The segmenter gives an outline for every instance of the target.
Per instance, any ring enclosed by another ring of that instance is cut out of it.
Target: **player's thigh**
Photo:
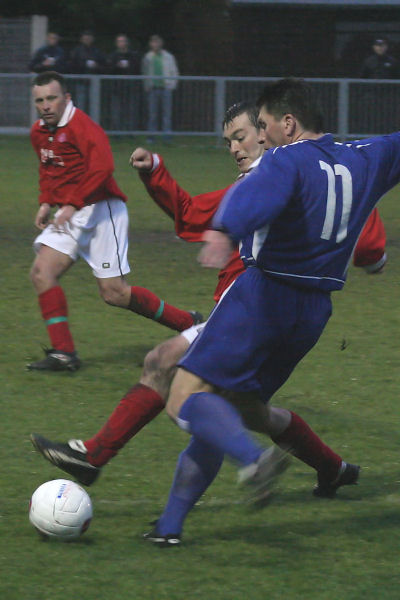
[[[266,303],[264,289],[266,285],[264,275],[256,269],[247,269],[233,284],[212,312],[203,330],[180,362],[180,366],[220,388],[243,392],[255,391],[260,387],[257,378],[258,367],[264,362],[269,346],[274,346],[277,334],[274,320],[269,314],[270,309],[263,307]]]
[[[36,256],[32,265],[31,274],[32,279],[37,279],[58,278],[66,272],[74,262],[70,256],[58,250],[43,244],[41,244],[37,252]]]
[[[168,415],[172,418],[176,419],[184,402],[194,393],[209,392],[214,391],[214,386],[191,372],[178,368],[171,385],[168,401],[166,406]]]

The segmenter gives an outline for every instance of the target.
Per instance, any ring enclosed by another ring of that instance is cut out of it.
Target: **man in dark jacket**
[[[103,73],[105,70],[105,66],[106,62],[104,54],[94,45],[94,34],[88,30],[81,33],[80,42],[72,51],[71,56],[71,68],[73,73],[84,74],[90,74]]]
[[[81,35],[79,44],[71,51],[71,60],[70,64],[72,73],[81,74],[92,74],[104,73],[106,70],[106,60],[105,56],[94,44],[94,34],[90,31],[86,29]],[[76,105],[81,109],[87,112],[89,109],[89,80],[85,79],[79,79],[71,89],[73,93]]]
[[[372,47],[373,53],[364,60],[361,71],[361,78],[376,79],[395,79],[399,77],[399,64],[397,60],[388,53],[388,41],[384,38],[378,38],[373,41]]]
[[[59,44],[59,35],[54,32],[49,32],[47,35],[47,43],[36,50],[29,64],[29,70],[36,73],[52,70],[59,72],[66,72],[66,56],[64,50]]]
[[[141,88],[141,82],[137,80],[119,78],[111,82],[111,88],[110,95],[111,99],[110,122],[110,126],[112,130],[133,130],[137,128],[138,120],[138,115],[140,110]],[[108,57],[108,64],[109,72],[116,75],[140,75],[141,71],[141,56],[139,52],[132,49],[129,39],[126,34],[118,34],[115,39],[115,49]]]

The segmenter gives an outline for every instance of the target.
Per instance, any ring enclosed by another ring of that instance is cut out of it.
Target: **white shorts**
[[[190,344],[194,341],[205,326],[207,322],[204,322],[199,324],[191,326],[191,327],[185,330],[180,333],[189,343]]]
[[[112,198],[85,207],[75,212],[71,220],[64,225],[62,229],[57,229],[51,224],[44,229],[34,241],[34,248],[37,252],[42,244],[69,256],[72,260],[76,261],[78,257],[82,257],[92,269],[95,278],[107,278],[125,275],[130,271],[127,255],[128,251],[128,230],[129,218],[125,202],[118,198]]]

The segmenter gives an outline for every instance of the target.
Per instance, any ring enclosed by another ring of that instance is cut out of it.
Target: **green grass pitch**
[[[105,468],[97,484],[88,490],[94,504],[94,518],[89,530],[76,544],[42,543],[28,521],[28,502],[33,491],[44,481],[65,476],[33,451],[28,435],[33,430],[56,440],[92,436],[128,388],[138,380],[144,355],[151,347],[172,335],[168,329],[130,313],[106,306],[100,299],[88,266],[80,262],[62,280],[69,300],[71,325],[84,366],[78,374],[44,374],[25,372],[25,363],[39,356],[47,338],[29,278],[37,201],[37,161],[26,137],[0,137],[1,161],[0,195],[1,209],[0,234],[1,425],[0,454],[0,597],[5,600],[112,600],[116,598],[127,600],[242,600],[318,600],[399,599],[400,506],[399,379],[400,188],[395,189],[380,204],[387,230],[389,262],[383,275],[369,276],[352,267],[344,291],[334,295],[334,313],[320,342],[275,397],[274,403],[298,412],[329,445],[349,461],[363,465],[359,486],[340,490],[337,499],[328,501],[311,496],[316,473],[295,459],[267,509],[250,513],[236,487],[234,466],[228,463],[187,521],[183,547],[167,552],[142,542],[141,535],[164,506],[177,456],[188,439],[162,414],[146,428]],[[129,197],[131,282],[151,289],[172,304],[209,312],[217,273],[200,267],[195,261],[199,246],[176,240],[169,220],[147,196],[137,174],[127,166],[130,153],[143,139],[112,140],[117,180]],[[224,187],[235,178],[235,168],[225,150],[211,140],[179,139],[169,146],[155,145],[180,183],[193,194]]]

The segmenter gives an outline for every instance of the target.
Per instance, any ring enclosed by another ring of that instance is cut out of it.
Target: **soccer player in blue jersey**
[[[352,252],[364,223],[380,198],[400,181],[400,133],[344,144],[335,142],[331,135],[323,133],[322,117],[310,87],[301,80],[284,79],[267,86],[258,102],[260,122],[266,147],[275,146],[265,153],[257,168],[228,191],[213,220],[213,229],[204,234],[206,243],[200,255],[200,261],[204,266],[221,268],[229,258],[235,243],[240,243],[242,258],[247,268],[235,281],[213,311],[203,331],[180,362],[169,396],[167,411],[180,427],[192,434],[190,444],[180,456],[168,502],[154,529],[145,536],[150,541],[169,546],[179,544],[185,516],[216,476],[226,454],[240,464],[239,479],[254,486],[256,499],[267,495],[275,478],[283,469],[285,458],[272,448],[265,450],[252,439],[242,424],[239,414],[219,391],[257,392],[267,407],[270,398],[285,382],[297,364],[317,342],[331,314],[331,292],[343,288]],[[358,473],[345,483],[354,483]],[[331,481],[332,489],[339,484]]]

